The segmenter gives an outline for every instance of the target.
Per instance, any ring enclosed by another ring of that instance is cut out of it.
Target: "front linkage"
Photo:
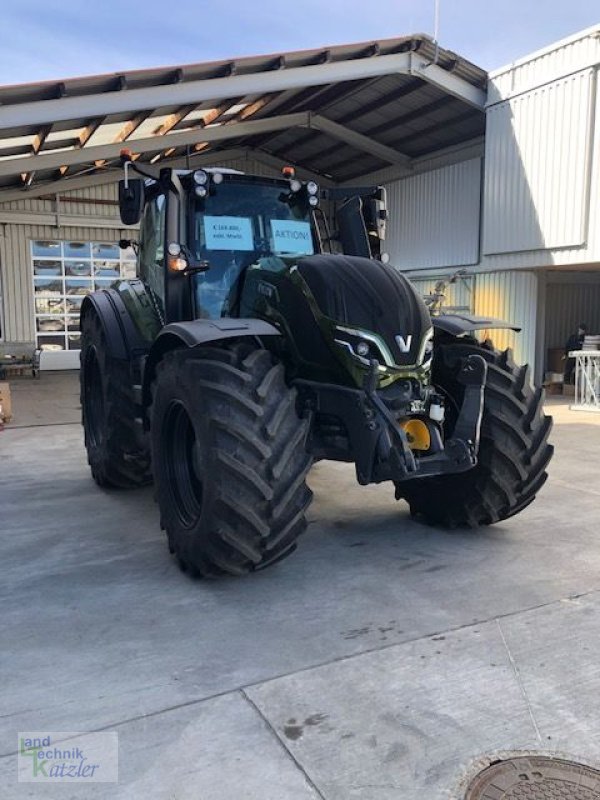
[[[294,382],[299,391],[300,403],[307,412],[336,416],[343,421],[348,436],[350,448],[345,459],[314,444],[314,457],[354,461],[359,484],[364,485],[391,480],[397,482],[439,475],[464,472],[473,468],[477,463],[481,422],[484,408],[484,392],[487,374],[487,362],[479,354],[467,357],[456,379],[464,386],[464,398],[451,436],[444,441],[437,426],[432,425],[429,430],[431,441],[426,453],[414,450],[405,431],[377,389],[379,362],[372,359],[361,389],[301,380]]]

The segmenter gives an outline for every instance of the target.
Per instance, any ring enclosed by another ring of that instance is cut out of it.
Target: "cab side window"
[[[146,204],[141,222],[140,237],[139,273],[141,278],[151,289],[164,308],[164,283],[165,257],[164,250],[166,201],[164,195],[158,195]]]

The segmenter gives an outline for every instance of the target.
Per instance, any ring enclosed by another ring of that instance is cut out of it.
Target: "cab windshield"
[[[191,239],[191,248],[197,261],[207,261],[208,271],[194,275],[196,318],[217,318],[234,314],[237,306],[244,272],[249,266],[260,263],[266,264],[282,257],[299,257],[316,253],[316,244],[308,205],[298,197],[296,202],[286,202],[292,196],[288,189],[280,184],[262,184],[226,181],[211,189],[211,194],[205,198],[194,198],[193,228]]]

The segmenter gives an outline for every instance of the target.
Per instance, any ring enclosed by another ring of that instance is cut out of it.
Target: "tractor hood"
[[[348,348],[355,352],[359,341],[374,342],[368,357],[376,358],[383,364],[404,369],[420,365],[423,361],[426,345],[431,333],[432,321],[424,302],[410,282],[393,267],[371,259],[342,255],[316,255],[302,258],[297,265],[298,272],[308,287],[321,313],[335,323],[341,340],[348,343]]]

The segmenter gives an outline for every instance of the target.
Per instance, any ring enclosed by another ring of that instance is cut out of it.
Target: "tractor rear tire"
[[[412,515],[424,517],[428,522],[453,528],[466,526],[475,527],[496,523],[517,514],[530,504],[547,479],[546,468],[553,454],[553,446],[547,443],[553,419],[543,413],[544,392],[541,388],[535,389],[531,386],[529,367],[515,365],[510,350],[500,352],[481,347],[475,340],[455,341],[440,345],[433,366],[433,383],[447,399],[446,437],[450,436],[462,401],[463,387],[456,379],[464,359],[471,354],[481,355],[489,363],[485,390],[478,464],[468,472],[400,483],[396,484],[396,497],[407,499]]]
[[[80,395],[85,444],[88,460],[94,480],[102,488],[136,488],[152,482],[149,450],[141,446],[136,430],[135,419],[138,413],[133,395],[128,362],[110,356],[100,320],[95,312],[91,311],[83,315],[81,322],[81,344]]]
[[[182,569],[199,576],[240,575],[269,566],[295,551],[298,536],[306,528],[305,513],[313,495],[304,482],[312,461],[305,448],[309,422],[299,417],[296,410],[296,391],[287,386],[283,366],[265,349],[244,342],[168,352],[158,365],[153,391],[151,433],[157,502],[171,552],[175,554]]]

